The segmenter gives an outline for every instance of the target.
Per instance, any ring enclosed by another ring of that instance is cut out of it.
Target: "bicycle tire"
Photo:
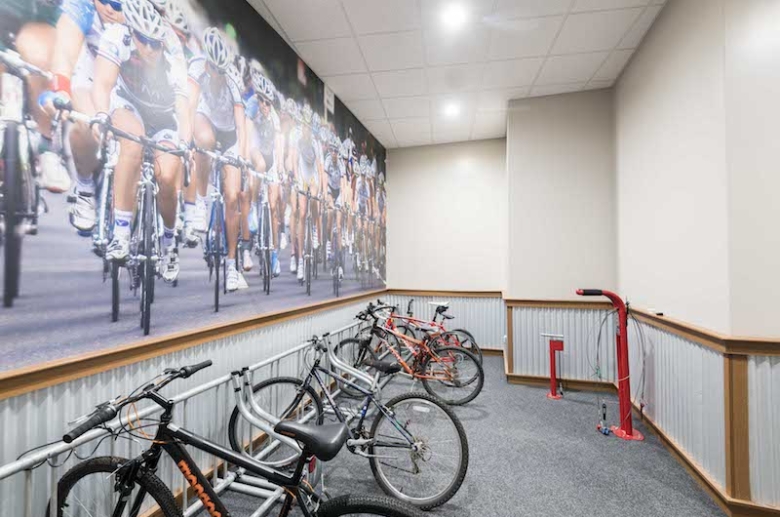
[[[476,356],[466,348],[454,346],[438,347],[421,361],[420,370],[423,374],[421,381],[426,392],[438,398],[448,405],[463,405],[475,399],[484,388],[484,371]],[[433,361],[433,354],[450,356],[453,361],[469,361],[475,366],[475,373],[463,381],[444,381],[426,378],[429,374],[429,368],[434,368],[447,362]],[[443,386],[457,389],[454,393],[461,394],[460,387],[472,387],[465,396],[453,397],[443,396],[438,390]],[[460,356],[460,359],[455,359],[454,356]]]
[[[338,343],[334,351],[338,358],[341,359],[349,365],[356,369],[363,370],[363,362],[367,356],[370,358],[376,358],[370,348],[361,346],[364,340],[356,338],[346,338]],[[342,393],[351,398],[360,398],[365,396],[364,393],[344,383],[338,383]]]
[[[441,337],[445,340],[448,346],[460,346],[472,352],[477,358],[482,365],[483,363],[483,352],[476,342],[472,334],[463,329],[456,329],[444,332]]]
[[[141,301],[142,319],[142,326],[144,335],[148,335],[150,331],[151,307],[153,299],[154,277],[154,264],[151,258],[153,254],[153,230],[156,223],[153,207],[154,194],[151,188],[145,188],[143,195],[143,253],[146,258],[143,264],[143,281]]]
[[[311,277],[312,255],[313,251],[312,246],[312,221],[309,213],[306,220],[306,231],[305,238],[306,236],[304,263],[304,280],[306,288],[307,297],[311,295]]]
[[[64,512],[68,507],[68,497],[78,482],[87,476],[94,474],[105,474],[109,476],[115,473],[121,466],[130,460],[119,457],[104,456],[92,458],[77,464],[66,472],[59,480],[57,484],[57,517],[68,517]],[[137,486],[146,491],[147,495],[155,501],[165,517],[182,517],[182,513],[176,504],[175,499],[169,488],[155,475],[147,470],[141,469],[136,480]],[[46,515],[51,515],[51,507],[52,501],[48,501]]]
[[[3,201],[5,228],[5,235],[3,240],[4,252],[4,282],[3,303],[4,307],[12,307],[14,299],[18,294],[21,252],[21,238],[18,228],[18,206],[21,201],[21,174],[19,154],[19,125],[15,122],[8,122],[3,136],[4,142],[4,157]]]
[[[296,387],[296,389],[303,389],[312,400],[316,407],[316,425],[321,425],[324,420],[324,411],[321,399],[314,388],[311,385],[303,387],[303,380],[292,377],[275,377],[277,378],[268,379],[254,385],[252,389],[254,394],[273,385],[285,384]],[[242,423],[241,414],[239,409],[236,405],[230,417],[228,429],[229,440],[231,448],[236,452],[245,454],[247,451],[243,444],[242,435],[240,427]],[[275,462],[265,462],[262,460],[258,460],[260,463],[275,467],[283,467],[293,465],[297,460],[298,456],[296,455],[288,459]],[[286,411],[277,416],[284,420],[295,407],[288,407]],[[272,411],[273,409],[264,408],[262,409]]]
[[[340,517],[354,515],[370,515],[386,517],[421,517],[426,515],[419,510],[396,499],[373,496],[347,494],[333,498],[323,503],[316,513],[316,517]]]
[[[111,321],[114,322],[118,321],[120,302],[120,292],[119,279],[120,265],[114,261],[110,261],[109,263],[111,278],[112,300],[112,304]]]
[[[212,247],[211,251],[215,277],[214,296],[214,306],[215,312],[219,312],[220,278],[222,274],[222,269],[221,265],[222,259],[222,215],[223,213],[221,201],[214,201],[212,210],[214,215],[213,220],[212,237]]]
[[[410,392],[396,396],[384,405],[394,416],[398,413],[397,408],[403,401],[416,400],[422,405],[432,405],[441,410],[455,430],[460,446],[460,459],[454,476],[444,490],[432,496],[415,498],[392,486],[386,476],[378,461],[378,456],[383,456],[381,451],[377,454],[375,445],[369,446],[369,463],[373,474],[379,486],[386,494],[425,510],[429,510],[445,503],[455,495],[464,481],[468,468],[469,457],[468,442],[465,431],[462,424],[452,409],[443,403],[437,398],[423,392]],[[378,427],[386,417],[384,413],[380,411],[372,423],[368,436],[372,439],[376,436]],[[427,486],[427,483],[417,483],[418,487]],[[390,422],[391,426],[395,427],[395,422]],[[409,421],[403,427],[408,427]]]
[[[270,211],[267,204],[264,204],[262,209],[263,219],[263,223],[262,227],[263,231],[263,270],[265,278],[264,279],[264,290],[267,296],[270,294],[271,279],[273,272],[272,273],[271,253],[270,249],[271,247]]]

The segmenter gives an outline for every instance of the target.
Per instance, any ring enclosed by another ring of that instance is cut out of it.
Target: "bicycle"
[[[101,133],[99,140],[102,149],[107,140],[123,139],[136,143],[143,148],[143,157],[141,165],[141,175],[136,193],[136,208],[130,236],[129,256],[122,263],[112,260],[109,265],[112,282],[112,321],[117,321],[120,302],[119,282],[120,268],[124,266],[129,271],[131,291],[137,293],[140,288],[140,325],[145,336],[150,333],[151,307],[154,300],[155,277],[159,276],[158,264],[162,253],[161,240],[160,216],[156,196],[158,190],[155,172],[155,150],[182,158],[185,168],[185,177],[189,177],[189,149],[166,147],[143,135],[133,135],[114,126],[106,114],[93,117],[71,110],[72,106],[67,102],[55,101],[55,106],[58,110],[67,111],[66,117],[72,121],[100,127]],[[107,239],[113,225],[113,208],[111,204],[113,188],[113,167],[110,172],[104,179],[101,194],[102,198],[99,216],[103,219],[96,231],[105,233],[100,242]],[[108,274],[104,264],[104,275]]]
[[[341,212],[343,221],[347,219],[348,213],[347,206],[331,206],[332,212],[332,231],[330,232],[332,245],[332,265],[331,272],[333,284],[333,290],[335,298],[339,296],[340,287],[343,279],[345,265],[343,255],[342,241],[344,234],[344,228],[339,228],[337,224],[336,212]],[[346,225],[342,220],[342,226]]]
[[[263,278],[263,289],[266,295],[270,295],[271,280],[273,276],[272,259],[271,255],[273,250],[273,246],[272,235],[276,235],[276,228],[272,228],[272,220],[269,201],[268,183],[279,183],[266,174],[253,171],[250,173],[255,177],[263,181],[263,186],[259,194],[257,216],[258,216],[257,231],[254,238],[254,244],[255,252],[259,259],[260,265],[259,270],[260,274]]]
[[[303,262],[304,270],[303,279],[300,281],[301,285],[305,285],[307,296],[311,295],[312,269],[314,260],[313,239],[314,223],[312,215],[311,204],[311,200],[321,201],[321,196],[316,196],[312,195],[309,186],[305,190],[297,188],[297,192],[307,198],[307,207],[304,231]]]
[[[25,83],[28,77],[35,75],[50,79],[50,74],[22,60],[17,52],[0,50],[0,63],[5,69],[2,74],[0,109],[0,148],[2,152],[2,187],[0,191],[0,243],[4,248],[3,307],[12,307],[14,298],[19,297],[21,269],[21,249],[23,236],[37,234],[38,214],[43,203],[35,163],[36,154],[34,148],[36,125],[30,113],[31,100]]]
[[[443,342],[425,335],[420,341],[386,326],[380,326],[379,321],[382,317],[377,313],[389,309],[395,309],[391,306],[378,306],[370,305],[358,315],[358,319],[365,321],[372,319],[369,337],[348,338],[339,343],[339,352],[355,368],[369,366],[376,358],[378,352],[387,351],[395,357],[401,370],[408,376],[421,381],[426,391],[449,405],[462,405],[472,401],[478,396],[484,385],[484,371],[476,356],[464,347],[448,346]],[[404,358],[404,350],[409,354]]]
[[[52,515],[55,507],[57,517],[70,516],[73,508],[80,515],[126,515],[137,517],[154,503],[159,506],[159,512],[166,517],[183,517],[171,490],[155,475],[163,454],[167,454],[174,462],[196,494],[204,508],[214,517],[231,515],[214,488],[187,451],[185,445],[206,452],[224,461],[239,467],[246,473],[263,478],[282,488],[286,493],[279,516],[288,516],[295,501],[306,517],[336,517],[360,513],[388,517],[420,517],[418,510],[387,498],[347,495],[324,501],[308,481],[305,467],[315,459],[327,462],[338,454],[348,436],[344,425],[310,426],[283,421],[275,426],[275,432],[301,443],[302,452],[291,474],[280,473],[248,457],[225,448],[173,423],[174,402],[160,395],[159,391],[176,379],[185,379],[211,365],[211,360],[199,364],[166,370],[156,381],[137,389],[128,396],[103,403],[82,423],[62,437],[64,442],[71,443],[83,434],[112,420],[126,407],[148,398],[163,409],[154,437],[138,435],[123,425],[122,432],[151,441],[149,448],[133,459],[108,456],[91,458],[74,466],[58,481],[54,499],[49,501],[46,515]]]
[[[224,155],[218,150],[212,151],[204,148],[194,147],[194,152],[203,154],[211,159],[212,166],[211,181],[211,207],[205,240],[203,247],[204,258],[209,269],[209,281],[214,280],[214,306],[215,312],[219,312],[220,295],[220,272],[222,276],[222,293],[227,296],[227,264],[226,259],[228,255],[227,232],[223,191],[222,170],[225,165],[233,166],[242,171],[241,190],[244,186],[246,164],[240,158]],[[241,269],[238,265],[238,261],[241,254],[237,252],[237,270]]]
[[[329,340],[329,334],[311,338],[316,356],[304,380],[283,376],[252,386],[252,397],[257,398],[268,397],[262,390],[283,389],[296,394],[277,418],[285,419],[292,415],[305,414],[307,401],[319,408],[322,402],[312,384],[315,380],[338,421],[345,425],[356,417],[358,422],[347,427],[347,448],[350,452],[367,458],[376,481],[385,493],[425,510],[440,506],[453,497],[463,483],[468,467],[468,442],[462,424],[453,411],[438,399],[426,393],[412,392],[401,394],[384,403],[380,402],[379,375],[400,372],[400,365],[376,360],[368,364],[378,372],[373,377],[341,361],[335,354]],[[337,405],[323,376],[329,377],[343,389],[348,386],[365,397],[360,410],[349,414]],[[229,430],[234,451],[244,451],[239,434],[241,409],[236,407],[231,418]],[[365,422],[371,406],[376,410],[376,416],[368,429]],[[322,367],[322,357],[326,354],[334,370]],[[432,474],[429,469],[442,465],[442,472]]]

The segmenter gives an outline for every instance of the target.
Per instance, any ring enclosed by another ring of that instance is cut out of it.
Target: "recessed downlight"
[[[444,105],[443,111],[444,115],[449,118],[456,118],[459,116],[461,109],[459,104],[455,102],[450,102]]]
[[[468,12],[462,4],[457,2],[452,2],[445,5],[441,13],[441,22],[444,27],[450,30],[459,30],[465,25],[468,20]]]

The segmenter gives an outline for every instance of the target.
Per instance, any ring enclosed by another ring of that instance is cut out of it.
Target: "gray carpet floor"
[[[455,409],[467,432],[470,452],[469,470],[461,489],[448,503],[430,512],[430,516],[487,517],[557,517],[561,516],[606,517],[630,516],[697,517],[725,515],[719,508],[667,451],[655,436],[641,425],[636,426],[647,436],[644,442],[628,442],[599,434],[595,429],[598,422],[597,400],[606,399],[614,418],[616,398],[608,395],[584,392],[567,392],[563,400],[551,401],[546,398],[544,389],[506,384],[503,372],[503,359],[485,357],[486,384],[483,391],[472,403]],[[374,481],[367,460],[344,451],[327,465],[325,482],[330,495],[356,493],[383,494]],[[256,499],[228,492],[223,499],[234,517],[249,516],[260,504]],[[392,394],[411,389],[411,381],[399,379],[386,386],[386,401]]]

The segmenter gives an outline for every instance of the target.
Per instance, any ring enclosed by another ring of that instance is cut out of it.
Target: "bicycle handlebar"
[[[71,443],[79,437],[94,428],[110,421],[116,417],[121,409],[127,405],[148,397],[150,393],[158,391],[174,380],[180,378],[184,379],[188,378],[197,372],[210,366],[214,363],[210,360],[196,364],[182,367],[178,369],[167,369],[164,373],[168,375],[158,382],[148,385],[137,395],[125,398],[117,402],[106,402],[99,405],[96,409],[85,421],[63,435],[62,440],[66,443]]]
[[[599,289],[578,289],[575,293],[581,296],[602,296],[603,294],[603,290]]]
[[[51,80],[52,74],[37,67],[23,60],[18,53],[11,51],[4,51],[0,50],[0,61],[13,71],[17,72],[21,75],[26,75],[30,74],[42,76],[47,79]]]

